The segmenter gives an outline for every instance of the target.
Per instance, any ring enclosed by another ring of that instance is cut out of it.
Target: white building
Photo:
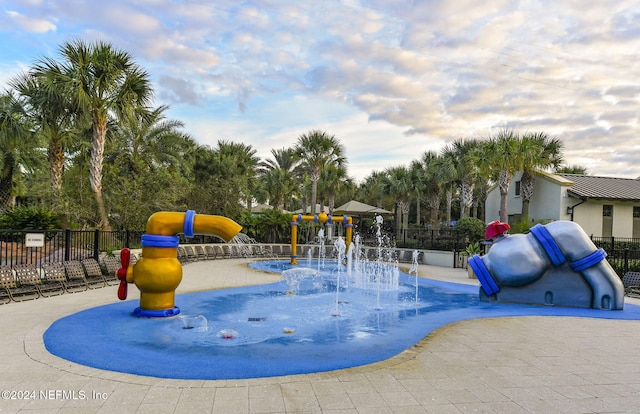
[[[579,223],[587,234],[598,237],[640,238],[640,179],[632,179],[571,174],[554,174],[539,172],[536,176],[534,193],[529,203],[529,219],[534,222],[542,220],[570,220]],[[520,190],[520,180],[522,173],[515,175],[509,190],[507,213],[510,223],[521,221],[522,201]],[[500,195],[498,187],[494,186],[489,191],[485,206],[487,222],[499,219]]]

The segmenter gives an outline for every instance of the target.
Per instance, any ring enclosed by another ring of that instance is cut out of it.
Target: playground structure
[[[291,224],[291,259],[290,264],[294,265],[298,264],[297,259],[297,245],[298,223],[304,221],[312,221],[323,224],[327,223],[331,225],[334,221],[331,215],[327,215],[323,210],[319,215],[305,215],[299,214],[293,216]],[[342,221],[345,227],[345,241],[346,246],[345,251],[348,252],[351,243],[353,232],[353,227],[352,218],[347,216],[343,216]]]
[[[607,310],[622,310],[624,305],[624,288],[620,279],[608,262],[604,250],[597,248],[579,225],[574,222],[559,220],[544,225],[538,224],[533,226],[528,234],[504,235],[509,228],[507,223],[491,222],[487,228],[485,239],[493,239],[493,244],[487,254],[483,256],[475,255],[469,259],[469,265],[481,283],[480,300],[489,301],[588,308]]]
[[[117,275],[121,282],[118,291],[118,299],[125,300],[127,296],[127,287],[128,283],[134,283],[140,291],[140,306],[134,310],[134,316],[155,317],[163,317],[174,316],[180,313],[179,308],[175,306],[175,291],[182,279],[182,266],[177,257],[177,249],[179,245],[179,238],[176,234],[183,233],[185,237],[190,238],[197,234],[211,235],[216,236],[228,242],[241,230],[241,226],[229,218],[218,216],[197,214],[192,209],[185,212],[158,212],[151,215],[147,221],[145,233],[142,237],[142,252],[141,257],[135,265],[131,265],[129,260],[130,254],[128,249],[122,249],[121,254],[122,267],[118,270]]]

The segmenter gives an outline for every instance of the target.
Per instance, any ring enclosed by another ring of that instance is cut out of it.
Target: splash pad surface
[[[326,262],[327,274],[318,278],[312,273],[295,281],[296,294],[291,294],[292,279],[272,284],[178,295],[175,302],[182,310],[181,316],[164,319],[147,319],[132,317],[133,303],[129,301],[88,309],[55,321],[44,335],[45,347],[54,355],[87,366],[120,372],[164,378],[212,380],[223,379],[240,379],[321,372],[363,365],[388,359],[411,347],[435,329],[454,322],[475,318],[524,315],[575,316],[617,319],[640,319],[640,307],[627,304],[624,311],[606,311],[488,303],[478,301],[478,287],[418,278],[418,302],[415,298],[415,277],[401,273],[399,290],[379,292],[355,288],[349,283],[347,274],[338,272],[336,262]],[[281,272],[292,267],[283,261],[253,262],[252,267],[263,270]],[[336,273],[340,276],[340,289],[336,295]]]

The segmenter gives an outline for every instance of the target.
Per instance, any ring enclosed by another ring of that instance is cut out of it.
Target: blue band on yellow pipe
[[[133,315],[137,317],[157,318],[161,318],[173,316],[180,314],[180,310],[176,305],[172,308],[160,310],[150,310],[142,309],[139,307],[134,309]]]
[[[186,238],[190,238],[194,237],[194,231],[193,227],[194,223],[194,217],[196,213],[194,210],[187,210],[185,215],[184,226],[184,235]]]
[[[142,234],[141,241],[142,247],[149,247],[172,248],[177,248],[179,245],[179,236],[169,236],[146,234]]]

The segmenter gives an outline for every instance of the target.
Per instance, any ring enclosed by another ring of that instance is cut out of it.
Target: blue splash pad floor
[[[626,304],[623,311],[604,311],[589,309],[549,307],[481,302],[478,298],[478,287],[418,278],[418,304],[415,299],[415,277],[400,273],[401,290],[393,292],[374,292],[357,289],[346,283],[346,274],[342,273],[341,290],[335,293],[335,277],[300,286],[301,290],[297,295],[286,295],[289,285],[284,281],[272,284],[176,295],[176,304],[182,311],[178,317],[159,319],[138,318],[131,315],[137,302],[128,301],[92,308],[67,316],[53,323],[44,334],[46,350],[57,356],[86,366],[113,371],[163,378],[211,380],[255,378],[329,371],[372,363],[388,359],[411,347],[436,329],[451,323],[468,319],[513,316],[560,316],[640,320],[640,306]],[[259,262],[251,266],[265,270],[282,271],[283,262]],[[230,339],[224,339],[220,333],[230,334]],[[315,292],[318,286],[323,293]],[[206,329],[200,324],[205,320]]]

